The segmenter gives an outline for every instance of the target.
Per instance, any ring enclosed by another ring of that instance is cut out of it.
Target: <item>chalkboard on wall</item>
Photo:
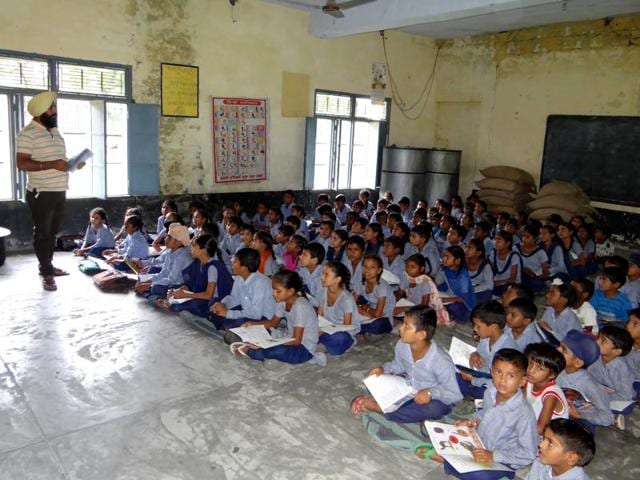
[[[595,201],[624,205],[640,206],[640,117],[621,116],[552,115],[548,116],[541,174],[541,184],[554,180],[562,180],[576,183]]]

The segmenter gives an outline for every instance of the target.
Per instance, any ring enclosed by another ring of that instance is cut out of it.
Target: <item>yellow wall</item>
[[[310,78],[309,103],[316,88],[368,94],[371,80],[371,63],[384,61],[379,34],[375,33],[334,40],[321,40],[308,35],[306,13],[256,0],[242,0],[234,10],[236,22],[232,21],[230,6],[226,0],[112,0],[105,2],[90,0],[11,0],[4,3],[0,15],[0,48],[133,65],[133,97],[139,103],[160,103],[159,76],[160,62],[192,64],[200,66],[200,119],[162,118],[161,123],[161,191],[165,194],[285,189],[302,187],[304,143],[304,120],[300,118],[284,118],[280,115],[282,71],[308,74]],[[270,156],[268,181],[221,186],[213,184],[213,173],[210,113],[210,96],[268,97],[270,104]],[[389,48],[393,70],[400,88],[410,103],[414,100],[413,93],[420,90],[433,62],[433,41],[392,31],[389,35]],[[431,145],[435,130],[435,117],[426,114],[416,121],[408,121],[394,108],[391,115],[391,143]]]
[[[481,177],[478,169],[492,164],[509,164],[525,169],[538,179],[540,174],[547,115],[555,114],[638,115],[640,111],[640,17],[619,17],[607,24],[604,20],[542,27],[443,42],[436,78],[437,145],[455,148],[461,144],[475,144],[475,148],[464,152],[460,183],[462,193],[469,193],[473,180]],[[480,119],[474,132],[473,115]]]

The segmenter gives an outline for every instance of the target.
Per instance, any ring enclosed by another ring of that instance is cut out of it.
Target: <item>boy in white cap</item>
[[[39,262],[40,273],[43,277],[43,289],[50,291],[57,289],[54,277],[68,274],[62,270],[55,268],[52,264],[56,235],[62,220],[68,183],[68,165],[66,155],[65,143],[57,128],[56,92],[43,92],[36,95],[29,101],[27,109],[34,119],[19,132],[17,139],[17,169],[27,172],[26,200],[30,208],[34,225],[34,249]]]

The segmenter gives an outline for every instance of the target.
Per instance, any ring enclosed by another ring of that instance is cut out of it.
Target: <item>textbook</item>
[[[544,328],[538,321],[534,322],[536,330],[541,337],[541,338],[545,340],[554,347],[558,347],[560,344],[560,340],[557,333],[552,330]]]
[[[471,354],[476,351],[476,347],[468,344],[460,340],[456,337],[452,337],[450,346],[449,353],[457,369],[462,372],[467,373],[475,377],[482,378],[491,378],[490,373],[474,369],[470,366],[469,361]]]
[[[396,410],[405,403],[413,398],[415,394],[412,388],[407,382],[405,378],[396,375],[383,374],[379,375],[371,375],[364,379],[363,382],[384,413],[390,413]]]
[[[249,343],[261,348],[265,349],[290,342],[290,341],[295,340],[291,337],[274,339],[271,336],[264,326],[260,325],[253,325],[255,326],[233,328],[229,330],[239,336],[243,342]]]
[[[320,315],[318,316],[319,326],[320,330],[324,333],[328,334],[332,334],[340,332],[353,332],[358,330],[358,325],[353,325],[335,324],[331,322],[324,317]]]
[[[399,285],[400,283],[400,278],[390,271],[384,268],[382,273],[381,278],[391,285]]]
[[[407,307],[411,307],[415,306],[415,304],[405,298],[402,298],[396,302],[395,307],[401,307],[399,308]]]
[[[177,299],[173,297],[172,296],[169,300],[169,303],[172,304],[182,304],[188,302],[192,300],[192,298],[185,298]]]
[[[561,388],[569,404],[579,411],[583,411],[592,408],[593,406],[592,402],[588,398],[588,397],[578,390],[571,388]],[[632,401],[623,401],[618,400],[609,402],[609,408],[615,413],[620,413],[636,402]],[[608,394],[612,393],[612,389],[604,387]]]
[[[71,172],[75,171],[85,165],[88,160],[94,156],[91,150],[85,148],[78,154],[70,159],[68,163],[68,170]]]
[[[511,472],[512,470],[506,466],[499,463],[485,464],[478,463],[474,460],[471,452],[477,448],[486,449],[475,429],[464,426],[458,426],[437,422],[425,421],[424,425],[429,435],[430,440],[435,449],[436,453],[443,457],[459,474],[485,470]]]

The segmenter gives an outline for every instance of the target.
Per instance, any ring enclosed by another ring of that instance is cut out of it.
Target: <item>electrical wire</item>
[[[383,50],[392,93],[392,97],[399,109],[402,115],[409,120],[417,120],[424,112],[430,98],[434,81],[434,77],[441,47],[439,44],[437,47],[435,57],[431,71],[420,94],[415,102],[411,106],[406,106],[407,102],[403,99],[392,73],[387,50],[385,32],[380,30],[383,46]],[[409,113],[418,106],[422,101],[424,97],[424,101],[416,116]]]

